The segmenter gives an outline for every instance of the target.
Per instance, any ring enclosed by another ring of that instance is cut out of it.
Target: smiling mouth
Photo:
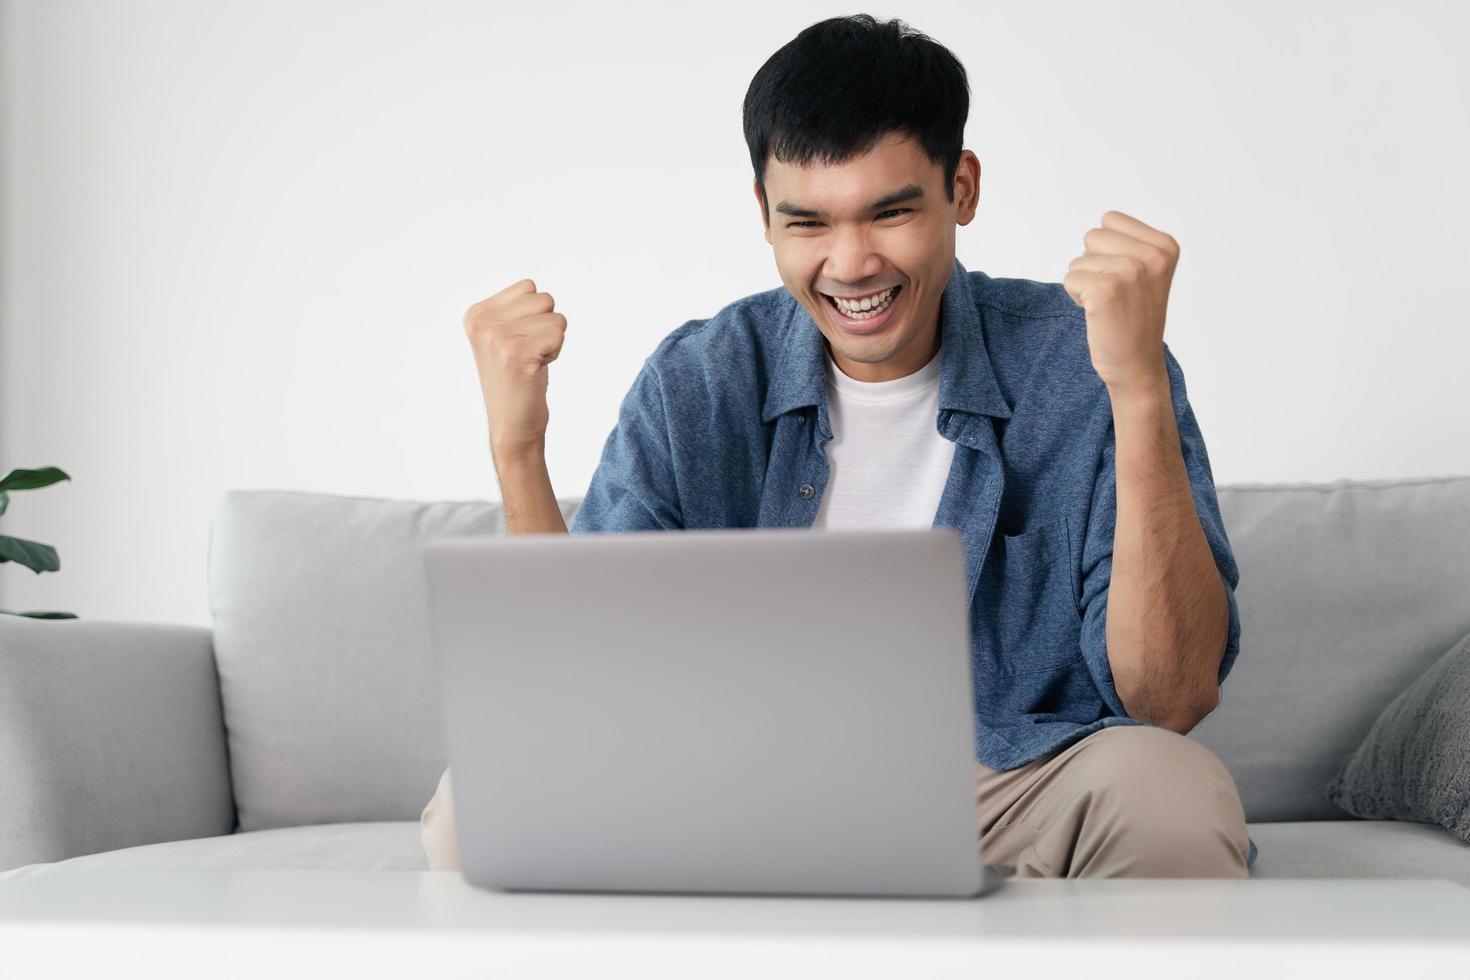
[[[903,287],[902,285],[894,286],[884,302],[879,306],[861,311],[854,311],[844,310],[837,302],[834,296],[824,293],[820,293],[827,302],[829,306],[847,318],[857,320],[874,318],[896,303]],[[880,295],[885,291],[879,291]]]

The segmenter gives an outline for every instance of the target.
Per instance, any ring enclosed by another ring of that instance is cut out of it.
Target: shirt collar
[[[999,389],[986,348],[983,319],[968,272],[957,258],[941,298],[941,369],[938,408],[1008,418],[1012,414]],[[767,422],[786,412],[822,403],[826,397],[825,340],[806,308],[787,292],[786,297],[791,308],[775,369],[763,404],[762,421]]]

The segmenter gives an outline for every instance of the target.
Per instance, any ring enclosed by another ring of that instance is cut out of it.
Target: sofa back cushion
[[[1348,815],[1325,798],[1324,789],[1339,765],[1358,745],[1384,707],[1470,629],[1470,477],[1391,481],[1338,481],[1330,484],[1224,485],[1217,488],[1221,512],[1240,572],[1241,653],[1222,689],[1221,705],[1191,733],[1220,756],[1236,779],[1249,821],[1344,819]]]
[[[432,536],[504,533],[503,515],[498,502],[416,502],[261,489],[228,493],[211,532],[209,575],[221,692],[240,830],[337,821],[417,819],[447,761],[437,678],[430,649],[421,547]],[[1250,821],[1346,818],[1322,793],[1336,767],[1358,744],[1384,706],[1470,628],[1470,477],[1397,481],[1339,481],[1330,484],[1220,485],[1217,490],[1226,529],[1240,568],[1241,654],[1223,688],[1221,706],[1192,733],[1221,757],[1235,777]],[[559,501],[569,525],[581,499]]]
[[[227,493],[211,529],[208,568],[215,648],[239,831],[330,822],[418,819],[447,761],[441,718],[441,697],[429,642],[422,546],[430,537],[504,533],[501,505],[483,501],[430,503],[259,489]],[[577,501],[562,501],[569,524]]]

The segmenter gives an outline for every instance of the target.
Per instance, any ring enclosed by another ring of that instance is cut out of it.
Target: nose
[[[830,240],[834,243],[824,266],[824,277],[833,292],[859,292],[882,275],[884,264],[882,258],[874,251],[864,228],[851,226],[839,230]]]

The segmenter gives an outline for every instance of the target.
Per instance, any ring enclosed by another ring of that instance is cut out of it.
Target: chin
[[[829,337],[828,342],[832,349],[848,360],[859,363],[868,364],[877,364],[885,362],[892,357],[894,350],[891,346],[887,345],[878,346],[877,344],[856,346],[832,344]]]

